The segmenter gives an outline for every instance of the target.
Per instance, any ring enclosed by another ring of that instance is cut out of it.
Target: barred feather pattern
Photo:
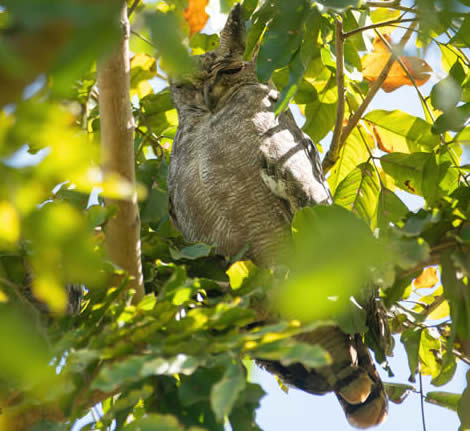
[[[310,138],[299,129],[289,111],[276,116],[274,111],[279,95],[274,86],[257,82],[254,62],[243,62],[243,23],[240,6],[236,5],[230,15],[221,36],[221,43],[217,49],[196,58],[198,71],[173,80],[170,85],[173,101],[178,111],[179,124],[172,148],[168,180],[170,217],[187,241],[200,241],[215,245],[217,253],[232,257],[249,244],[246,256],[261,266],[270,266],[283,258],[289,249],[291,221],[296,210],[305,206],[332,203],[332,197],[322,172],[318,153]],[[299,363],[285,366],[276,361],[258,361],[264,368],[280,377],[286,383],[313,394],[321,394],[332,391],[336,394],[350,423],[360,428],[365,428],[382,422],[387,413],[387,401],[382,383],[360,335],[347,335],[333,325],[299,336],[302,341],[320,345],[328,351],[333,359],[333,364],[319,369],[308,369]]]

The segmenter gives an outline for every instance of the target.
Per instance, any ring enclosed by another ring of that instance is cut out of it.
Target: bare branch
[[[344,39],[342,22],[340,18],[336,18],[336,37],[335,44],[336,66],[337,103],[336,121],[330,148],[325,157],[322,163],[322,167],[325,174],[333,166],[339,155],[341,135],[343,123],[345,107],[344,86]]]
[[[415,9],[403,6],[401,6],[400,1],[401,0],[394,0],[390,1],[369,1],[365,3],[365,6],[369,7],[386,8],[399,10],[407,12],[415,12]]]
[[[358,33],[364,31],[378,28],[395,24],[399,24],[407,22],[414,22],[417,20],[414,18],[410,18],[406,19],[400,18],[381,22],[369,25],[352,30],[343,34],[344,39],[345,39]]]
[[[117,175],[129,182],[135,189],[134,132],[134,123],[129,95],[130,89],[130,70],[128,40],[129,36],[129,22],[127,16],[127,3],[122,0],[121,9],[121,27],[126,30],[118,46],[110,56],[99,63],[97,72],[98,76],[100,117],[104,176]],[[140,223],[136,192],[134,192],[132,198],[128,200],[121,200],[105,199],[105,205],[116,205],[118,209],[117,213],[106,225],[105,230],[107,251],[113,262],[128,272],[132,277],[128,287],[136,290],[132,302],[137,303],[144,295],[141,261],[140,230]]]

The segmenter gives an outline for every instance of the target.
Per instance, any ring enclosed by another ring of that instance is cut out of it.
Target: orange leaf
[[[434,287],[433,286],[438,283],[437,269],[434,267],[426,267],[422,272],[414,281],[414,287],[417,289]]]
[[[190,29],[190,35],[203,29],[209,17],[205,10],[209,0],[189,0],[187,8],[183,12],[184,17],[188,24]]]
[[[375,82],[383,68],[389,59],[391,54],[387,47],[380,38],[376,38],[373,45],[373,49],[372,53],[365,55],[362,59],[362,73],[364,78],[371,83]],[[417,86],[421,86],[429,79],[432,68],[421,58],[413,56],[399,56],[401,60],[414,80]],[[391,92],[404,85],[413,85],[411,80],[398,62],[394,62],[382,86],[384,92]],[[390,40],[388,36],[385,37]]]

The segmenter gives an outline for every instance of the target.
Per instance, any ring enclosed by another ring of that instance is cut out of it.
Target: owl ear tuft
[[[221,33],[219,45],[216,51],[218,55],[225,57],[242,57],[245,49],[245,43],[244,39],[245,27],[243,17],[243,12],[240,3],[237,3],[232,9],[229,15],[226,23]]]

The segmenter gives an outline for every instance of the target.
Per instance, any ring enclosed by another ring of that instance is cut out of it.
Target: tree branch
[[[336,37],[335,44],[336,66],[337,103],[336,119],[335,126],[331,143],[330,148],[326,154],[322,164],[323,171],[325,173],[331,169],[338,157],[340,149],[341,132],[342,132],[345,107],[344,86],[344,38],[342,20],[336,17]]]
[[[352,30],[343,34],[343,38],[345,39],[356,34],[364,31],[378,28],[390,25],[402,23],[407,22],[414,22],[417,20],[414,18],[410,18],[406,19],[400,18],[381,22],[369,25]]]
[[[400,1],[401,0],[392,0],[390,1],[369,1],[365,3],[365,6],[370,7],[383,8],[387,8],[399,10],[407,12],[415,12],[415,9],[403,6],[401,6]]]
[[[324,173],[327,173],[338,159],[341,149],[344,145],[349,135],[362,117],[365,111],[385,80],[392,66],[396,60],[395,56],[391,56],[379,75],[377,79],[370,88],[366,97],[362,103],[356,111],[350,118],[347,125],[343,128],[340,140],[338,146],[330,149],[326,155],[322,165]],[[398,45],[399,47],[403,48],[411,36],[416,26],[416,22],[413,22],[401,39]]]
[[[128,43],[129,37],[129,23],[127,15],[127,5],[126,1],[121,1],[121,24],[124,34],[119,44],[109,57],[101,61],[98,65],[97,76],[99,91],[99,102],[103,164],[104,176],[117,175],[126,180],[135,188],[134,123],[129,95],[130,91],[130,68]],[[132,302],[137,303],[145,294],[143,284],[141,261],[140,228],[140,221],[137,203],[137,195],[134,189],[131,200],[123,200],[105,199],[106,206],[115,205],[118,209],[116,215],[109,220],[105,227],[106,248],[112,261],[127,272],[133,277],[130,281],[128,287],[136,290]]]

